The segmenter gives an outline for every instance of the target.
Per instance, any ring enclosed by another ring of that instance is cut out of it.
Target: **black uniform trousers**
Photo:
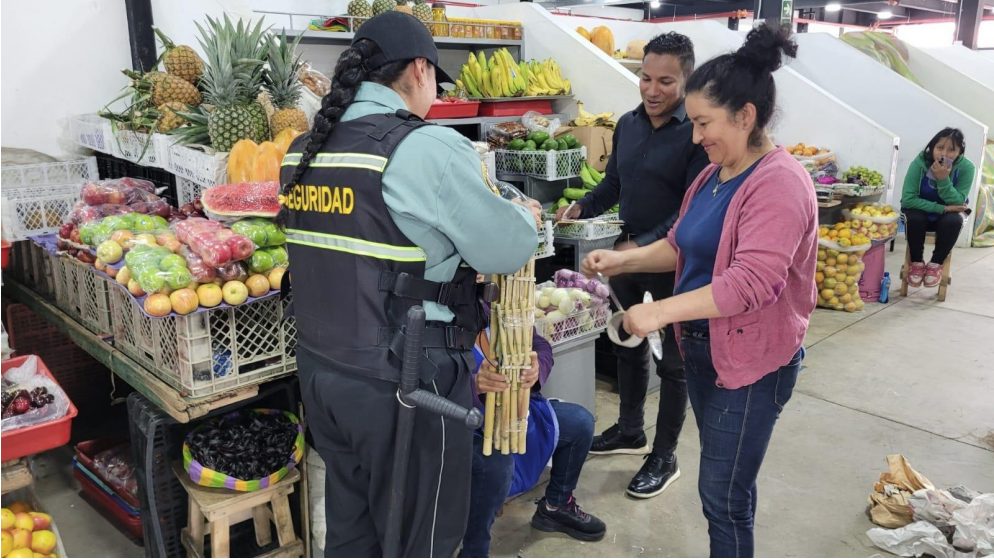
[[[327,518],[325,557],[383,557],[382,543],[385,537],[394,449],[396,418],[399,406],[396,383],[334,371],[303,350],[298,350],[298,368],[308,427],[327,469],[325,505]],[[404,557],[452,557],[463,537],[468,515],[472,464],[472,432],[464,426],[417,409],[406,486],[401,547]],[[473,406],[470,382],[471,375],[465,354],[456,350],[433,349],[427,354],[440,370],[432,383],[422,383],[421,388],[438,393],[467,408]]]
[[[660,379],[660,401],[652,453],[668,460],[675,452],[679,436],[687,413],[688,395],[683,362],[672,325],[667,325],[664,330],[663,360],[656,360],[656,372]],[[631,435],[641,433],[644,428],[644,405],[646,400],[649,381],[650,358],[654,359],[647,341],[643,341],[637,348],[626,348],[615,345],[615,350],[618,360],[618,377],[620,397],[619,427],[623,433]],[[659,274],[629,274],[611,278],[610,286],[621,303],[626,309],[643,302],[644,293],[648,291],[656,301],[673,295],[675,273]]]

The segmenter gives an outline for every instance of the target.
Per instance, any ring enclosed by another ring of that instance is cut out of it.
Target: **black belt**
[[[473,349],[477,335],[477,333],[454,326],[446,326],[432,327],[425,327],[422,346],[426,348],[439,348],[456,349],[465,351]],[[378,333],[378,347],[390,347],[395,354],[402,356],[404,341],[403,328],[379,328]]]
[[[446,306],[464,306],[476,304],[478,298],[490,303],[500,297],[495,284],[489,283],[471,284],[467,283],[437,282],[416,277],[409,274],[386,271],[380,271],[378,290],[392,293],[400,297],[425,301],[431,301]]]

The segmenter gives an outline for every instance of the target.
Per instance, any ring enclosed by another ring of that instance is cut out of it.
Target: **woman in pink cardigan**
[[[677,271],[675,297],[627,309],[624,330],[641,337],[673,323],[685,359],[688,391],[700,433],[701,455],[699,490],[708,523],[712,557],[746,557],[754,555],[753,529],[757,500],[756,480],[777,419],[791,395],[804,353],[802,344],[816,300],[817,204],[810,178],[798,161],[771,140],[765,131],[775,108],[776,90],[772,73],[782,65],[782,55],[794,56],[797,48],[786,29],[762,26],[750,32],[744,46],[734,53],[719,56],[700,66],[688,80],[686,109],[694,124],[694,142],[703,145],[712,164],[700,174],[684,198],[679,220],[666,238],[645,247],[623,251],[594,251],[582,263],[587,275]]]

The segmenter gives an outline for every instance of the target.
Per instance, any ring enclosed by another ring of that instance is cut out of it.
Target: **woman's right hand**
[[[970,208],[966,205],[946,205],[945,208],[945,213],[960,213],[965,211]]]
[[[593,251],[587,255],[581,264],[581,272],[586,277],[591,278],[595,276],[599,273],[609,277],[618,275],[624,273],[625,255],[623,252],[602,249]]]
[[[509,385],[505,380],[503,375],[498,373],[495,366],[488,361],[484,361],[481,365],[475,377],[475,380],[478,394],[495,393],[500,393],[507,389]]]

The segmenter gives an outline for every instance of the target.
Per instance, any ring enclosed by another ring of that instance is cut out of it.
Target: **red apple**
[[[231,257],[235,260],[243,260],[251,256],[255,249],[254,243],[249,239],[242,235],[235,234],[226,240],[227,245],[231,251]]]
[[[47,514],[43,513],[35,512],[28,513],[34,522],[33,531],[43,530],[47,530],[51,525],[51,516]]]

